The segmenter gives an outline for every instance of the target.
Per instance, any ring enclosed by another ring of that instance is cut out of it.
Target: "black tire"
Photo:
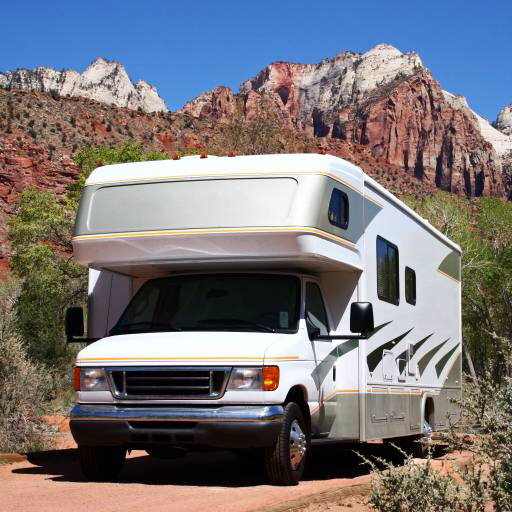
[[[118,446],[111,447],[79,446],[79,454],[81,469],[87,479],[93,481],[107,481],[116,480],[123,467],[126,453],[126,449]]]
[[[264,450],[264,456],[265,468],[268,479],[273,483],[279,485],[296,485],[302,477],[304,471],[306,455],[310,440],[310,432],[298,403],[290,402],[285,406],[283,422],[279,435],[274,445]],[[291,448],[295,445],[299,450],[300,454],[295,455],[298,462],[293,463],[291,455]],[[294,440],[298,435],[300,439],[299,444]],[[297,423],[304,438],[301,436],[297,428]]]

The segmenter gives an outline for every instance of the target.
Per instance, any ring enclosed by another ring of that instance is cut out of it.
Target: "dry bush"
[[[449,477],[441,477],[433,467],[430,460],[423,464],[417,464],[411,456],[406,456],[404,464],[399,466],[378,457],[375,462],[365,460],[372,468],[372,484],[370,494],[370,503],[377,510],[384,512],[410,512],[414,511],[431,512],[442,510],[457,510],[455,507],[458,500],[458,485]]]
[[[28,358],[25,350],[20,340],[15,333],[13,306],[15,301],[17,286],[12,282],[0,283],[0,451],[9,452],[23,452],[42,449],[49,444],[47,425],[42,421],[41,416],[44,406],[51,395],[53,387],[53,381],[49,373],[42,366],[32,363]]]
[[[372,467],[372,483],[370,493],[370,505],[376,510],[383,512],[436,512],[440,511],[453,512],[484,512],[489,501],[488,487],[484,482],[484,465],[471,463],[461,468],[442,473],[433,466],[430,453],[425,461],[418,461],[401,451],[405,459],[402,465],[397,465],[378,457],[375,461],[363,460]]]
[[[461,512],[484,512],[490,510],[497,512],[510,512],[512,508],[512,405],[512,380],[506,377],[502,383],[497,383],[491,372],[487,372],[477,383],[467,385],[461,404],[464,412],[464,423],[453,427],[444,437],[452,450],[463,450],[472,454],[471,462],[448,473],[441,473],[432,467],[430,456],[423,465],[408,456],[401,467],[380,459],[373,461],[365,460],[372,468],[372,483],[370,502],[375,509],[382,512],[446,511]],[[511,341],[503,339],[503,343],[509,347]]]

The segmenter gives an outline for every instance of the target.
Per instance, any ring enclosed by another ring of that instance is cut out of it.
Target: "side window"
[[[345,230],[348,226],[349,218],[349,204],[348,197],[345,193],[338,189],[333,189],[332,194],[330,199],[328,215],[329,221],[332,224]]]
[[[409,304],[416,305],[416,275],[414,270],[406,266],[405,271],[405,296],[406,300]]]
[[[327,317],[324,305],[319,287],[316,283],[308,282],[306,284],[306,319],[311,324],[319,329],[321,335],[325,335],[329,334],[329,331]]]
[[[399,304],[399,254],[397,246],[387,241],[379,236],[377,239],[377,290],[379,299],[397,305]]]

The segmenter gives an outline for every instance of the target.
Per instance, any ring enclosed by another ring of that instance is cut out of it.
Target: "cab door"
[[[321,335],[328,335],[330,331],[328,316],[319,283],[311,279],[306,279],[304,284],[305,288],[305,317],[308,334],[315,358],[315,368],[313,377],[318,390],[319,413],[319,422],[320,434],[328,434],[335,420],[336,406],[335,385],[336,359],[335,348],[332,341],[315,339],[315,332]]]

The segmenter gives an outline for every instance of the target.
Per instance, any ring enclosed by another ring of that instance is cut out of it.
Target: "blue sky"
[[[415,50],[445,89],[466,96],[473,109],[492,120],[503,105],[512,102],[512,38],[510,34],[511,0],[426,0],[422,2],[395,0],[327,0],[323,1],[281,0],[238,1],[232,0],[145,1],[119,0],[15,1],[1,0],[0,70],[41,65],[82,70],[98,55],[123,62],[132,80],[142,78],[155,85],[169,107],[175,109],[194,96],[217,85],[226,85],[236,89],[241,81],[251,77],[270,61],[316,62],[346,49],[364,51],[380,42],[390,43],[404,51]]]

